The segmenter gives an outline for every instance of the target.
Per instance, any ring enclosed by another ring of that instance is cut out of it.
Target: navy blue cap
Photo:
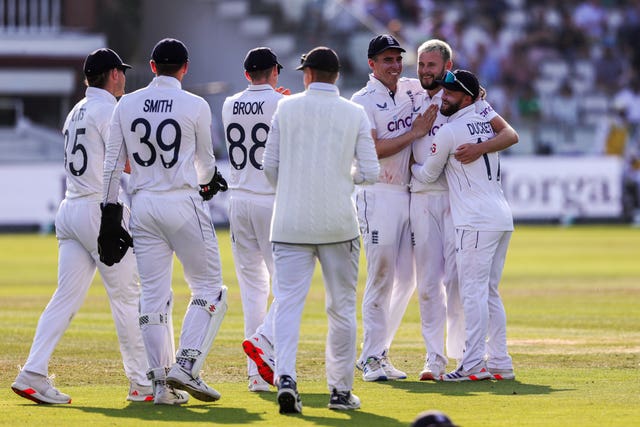
[[[151,57],[154,62],[158,64],[183,64],[188,62],[188,51],[185,45],[179,40],[171,38],[165,38],[158,42],[153,49]]]
[[[101,48],[90,53],[85,60],[83,69],[85,76],[89,77],[98,75],[115,68],[123,70],[133,68],[129,65],[124,63],[116,52],[107,48]]]

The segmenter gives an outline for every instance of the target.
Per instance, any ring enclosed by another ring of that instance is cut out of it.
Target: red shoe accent
[[[45,401],[40,400],[34,396],[37,393],[35,389],[29,388],[25,390],[22,390],[15,388],[12,387],[12,390],[17,394],[38,404],[50,404],[47,402],[43,402]],[[71,404],[71,398],[67,403]]]
[[[469,375],[470,380],[474,381],[483,380],[487,378],[479,378],[475,375]],[[481,373],[486,372],[487,372],[486,368],[482,368],[480,371]]]
[[[420,376],[419,380],[422,381],[436,381],[437,379],[432,372],[426,372]]]
[[[257,368],[260,375],[265,381],[271,385],[274,385],[274,373],[272,369],[264,361],[260,355],[265,353],[259,348],[254,346],[253,342],[250,340],[245,340],[242,344],[244,351],[249,358],[256,363]]]

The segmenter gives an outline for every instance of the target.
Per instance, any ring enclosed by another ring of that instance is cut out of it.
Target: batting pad
[[[191,306],[204,310],[210,315],[206,332],[199,350],[194,351],[190,349],[182,350],[188,352],[195,356],[191,372],[194,378],[198,377],[206,358],[217,335],[227,310],[227,286],[221,286],[220,300],[214,303],[205,299],[194,297],[191,302]]]
[[[139,316],[139,322],[147,356],[148,362],[150,367],[167,367],[172,365],[174,361],[175,347],[171,312],[172,304],[172,296],[167,302],[165,307],[167,312],[143,313]]]

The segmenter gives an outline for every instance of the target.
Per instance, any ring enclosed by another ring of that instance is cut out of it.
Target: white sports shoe
[[[363,366],[363,380],[368,382],[379,381],[385,381],[388,379],[386,374],[384,370],[381,365],[380,359],[374,356],[368,357]]]
[[[151,385],[145,386],[132,382],[131,381],[130,386],[129,393],[126,399],[127,401],[140,402],[154,401],[153,388]]]
[[[59,391],[53,384],[53,375],[48,377],[38,374],[21,370],[14,381],[11,386],[12,390],[17,394],[25,398],[33,401],[39,404],[70,404],[72,400],[70,396]]]
[[[490,379],[492,378],[492,375],[487,369],[483,361],[468,371],[463,370],[461,367],[451,372],[440,377],[441,381],[450,382],[472,381],[476,381]]]
[[[257,375],[253,375],[249,377],[249,381],[248,388],[250,392],[266,392],[270,390],[269,385],[258,373]]]
[[[384,351],[380,360],[380,364],[386,375],[388,380],[393,380],[406,379],[407,377],[406,373],[395,368],[388,357],[387,352],[388,351]]]
[[[155,393],[153,401],[157,405],[178,405],[182,404],[187,403],[189,399],[189,395],[183,391],[177,390],[162,381],[158,381],[155,385]]]
[[[244,352],[256,365],[260,376],[269,384],[274,385],[275,357],[274,347],[262,334],[256,333],[248,339],[244,340],[242,344]]]
[[[513,369],[507,369],[491,368],[487,368],[492,375],[492,379],[497,380],[514,380],[515,378],[515,374]]]
[[[420,373],[419,380],[422,381],[439,381],[441,376],[445,374],[445,369],[438,366],[430,366],[428,362],[425,362],[423,369]]]
[[[202,401],[210,402],[219,400],[221,396],[219,392],[209,386],[199,377],[193,377],[190,372],[186,370],[181,366],[179,364],[175,363],[167,374],[166,379],[167,385],[179,390],[183,390],[186,391],[195,398]]]

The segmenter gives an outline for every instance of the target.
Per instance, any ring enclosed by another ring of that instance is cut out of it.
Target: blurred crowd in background
[[[448,42],[454,50],[454,68],[468,69],[476,73],[488,93],[488,99],[497,111],[514,125],[521,135],[521,142],[510,151],[517,154],[564,155],[606,154],[625,158],[625,185],[629,187],[627,196],[638,199],[636,188],[640,179],[640,2],[631,0],[452,0],[448,1],[424,0],[312,0],[307,2],[300,23],[300,30],[307,33],[309,45],[320,42],[339,43],[364,26],[392,34],[400,39],[408,50],[414,49],[429,38],[439,38]],[[349,73],[354,60],[365,61],[361,58],[348,57],[345,72]],[[416,70],[406,67],[403,75],[413,77]],[[640,205],[636,200],[630,202],[636,206]]]

